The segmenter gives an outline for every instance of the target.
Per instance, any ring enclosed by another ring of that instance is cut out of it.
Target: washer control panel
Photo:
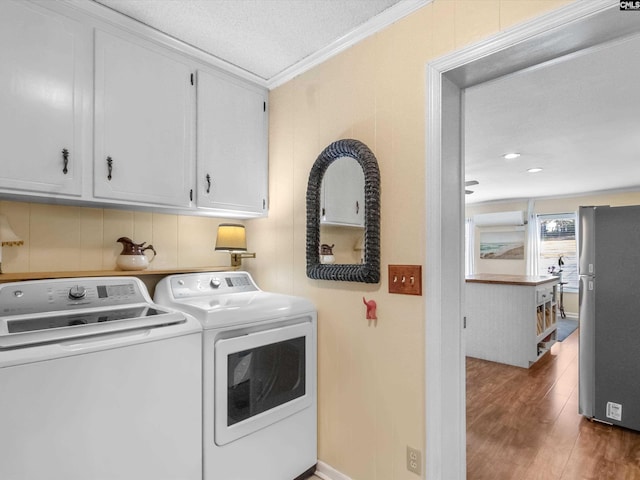
[[[30,281],[0,284],[0,316],[31,314],[41,312],[49,312],[82,308],[89,308],[111,306],[119,306],[138,303],[148,303],[149,299],[145,297],[146,288],[139,279],[127,277],[89,277],[83,278]]]
[[[171,277],[170,282],[171,293],[175,299],[181,299],[201,296],[204,295],[211,296],[236,293],[259,291],[257,286],[251,277],[247,272],[213,272],[207,273],[184,274]]]

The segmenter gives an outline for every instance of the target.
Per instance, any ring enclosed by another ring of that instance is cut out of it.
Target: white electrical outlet
[[[421,454],[420,450],[415,449],[411,447],[407,446],[407,451],[406,455],[407,461],[407,469],[412,472],[418,474],[416,475],[421,475]]]
[[[607,402],[606,409],[606,417],[618,421],[622,421],[622,406],[623,405],[611,402]]]

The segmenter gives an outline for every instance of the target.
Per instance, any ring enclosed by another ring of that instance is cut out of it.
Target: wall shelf
[[[120,270],[88,271],[65,271],[43,272],[28,272],[6,273],[0,274],[0,283],[19,281],[49,279],[83,277],[120,276],[144,276],[159,275],[163,276],[181,273],[191,273],[238,270],[237,268],[226,266],[213,266],[209,267],[199,267],[167,269],[128,271]]]

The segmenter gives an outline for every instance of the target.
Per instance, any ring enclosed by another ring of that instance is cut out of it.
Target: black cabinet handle
[[[359,214],[359,208],[360,210],[359,202],[360,201],[356,201],[356,214]]]
[[[106,160],[107,161],[108,173],[107,178],[110,182],[112,178],[113,159],[112,158],[108,156]]]
[[[207,187],[206,192],[208,194],[210,193],[211,183],[211,178],[209,174],[206,174]]]
[[[64,147],[62,151],[63,165],[63,174],[67,174],[68,172],[69,150],[65,148]]]

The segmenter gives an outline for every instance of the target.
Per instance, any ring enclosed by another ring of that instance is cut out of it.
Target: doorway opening
[[[464,312],[464,171],[462,105],[463,89],[560,57],[640,31],[640,24],[635,16],[621,14],[618,1],[597,0],[592,2],[574,3],[513,29],[429,64],[427,68],[427,147],[426,173],[427,207],[426,231],[428,267],[426,275],[426,307],[425,349],[426,355],[426,479],[454,479],[466,478],[465,366],[464,347],[462,335]]]

